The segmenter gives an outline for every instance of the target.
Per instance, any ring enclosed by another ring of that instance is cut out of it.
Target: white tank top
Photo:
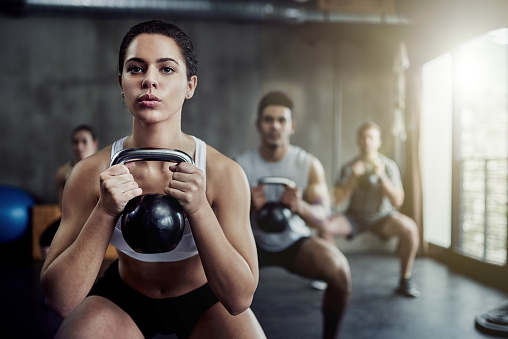
[[[197,249],[188,220],[186,218],[184,233],[182,239],[177,247],[173,250],[168,252],[162,253],[149,254],[139,253],[133,250],[125,241],[122,235],[121,226],[122,217],[120,215],[115,228],[110,243],[118,250],[135,259],[145,262],[171,262],[180,261],[189,258],[198,254]],[[191,135],[196,144],[195,160],[195,165],[206,174],[206,146],[205,142]],[[124,142],[127,137],[118,140],[113,143],[111,153],[111,159],[119,151],[123,149]]]
[[[251,187],[255,185],[260,178],[274,176],[287,178],[295,182],[296,186],[300,188],[303,194],[307,187],[312,159],[310,154],[301,148],[293,145],[290,145],[286,154],[279,162],[266,162],[260,155],[258,149],[251,149],[236,158],[236,160],[243,169],[246,174]],[[251,225],[256,242],[259,247],[270,252],[277,252],[286,249],[300,238],[311,235],[310,230],[304,221],[298,215],[294,214],[289,223],[290,227],[282,232],[272,233],[265,232],[258,227],[254,213],[251,213]],[[282,185],[265,185],[265,193],[268,201],[279,201],[281,195],[284,189]]]

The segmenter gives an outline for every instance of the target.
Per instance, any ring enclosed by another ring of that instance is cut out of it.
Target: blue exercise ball
[[[0,243],[8,243],[16,240],[22,237],[26,232],[29,227],[31,209],[35,202],[31,195],[17,188],[6,186],[0,186]]]

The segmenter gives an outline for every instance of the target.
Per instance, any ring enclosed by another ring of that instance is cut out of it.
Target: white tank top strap
[[[196,167],[197,167],[202,170],[206,178],[206,144],[204,141],[193,136],[190,136],[194,139],[196,146],[195,155],[194,159]]]
[[[117,140],[112,144],[111,155],[111,160],[115,154],[124,148],[123,146],[125,139],[126,141],[127,136],[126,136],[122,138],[118,140]]]
[[[173,262],[187,259],[198,254],[197,249],[188,220],[185,221],[186,225],[182,239],[178,246],[172,251],[163,253],[149,254],[139,253],[133,250],[125,241],[122,235],[121,226],[122,217],[119,217],[110,242],[116,249],[121,251],[131,257],[138,260],[146,262]],[[191,136],[194,139],[196,146],[194,161],[196,166],[206,174],[206,143],[198,138]],[[111,153],[111,158],[119,151],[123,149],[123,145],[126,137],[118,140],[113,143]]]

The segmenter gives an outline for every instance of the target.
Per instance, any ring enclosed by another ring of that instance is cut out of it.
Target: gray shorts
[[[385,236],[382,232],[383,228],[386,224],[397,212],[393,212],[382,218],[372,222],[367,222],[361,217],[354,215],[345,213],[345,216],[348,220],[351,226],[351,233],[347,237],[347,239],[353,239],[357,235],[361,233],[366,231],[370,231],[374,233],[383,240],[387,240],[389,237]]]

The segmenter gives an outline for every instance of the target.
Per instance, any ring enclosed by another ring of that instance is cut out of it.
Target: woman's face
[[[127,50],[122,74],[119,79],[126,105],[135,118],[149,124],[165,120],[181,112],[184,99],[192,97],[197,83],[197,77],[193,76],[191,80],[187,80],[185,61],[177,44],[171,38],[157,34],[139,34],[131,43]]]

